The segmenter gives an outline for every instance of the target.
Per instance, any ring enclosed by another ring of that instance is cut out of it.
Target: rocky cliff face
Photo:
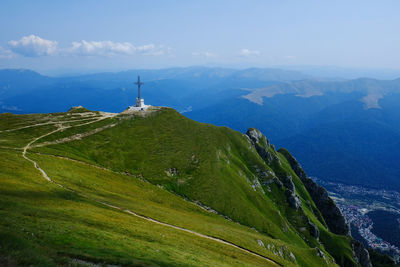
[[[372,264],[370,258],[369,253],[365,248],[363,244],[358,241],[353,239],[351,243],[353,249],[354,255],[361,267],[372,267]]]
[[[281,166],[281,163],[276,154],[275,148],[270,144],[268,140],[259,130],[254,128],[250,128],[246,133],[246,135],[249,139],[251,143],[255,148],[258,153],[264,160],[269,166],[272,163],[276,163]],[[281,181],[275,177],[276,183],[279,183],[281,188],[285,187],[285,195],[288,203],[293,209],[298,210],[301,206],[301,202],[299,197],[295,193],[295,187],[293,183],[291,175],[284,175],[281,179]]]
[[[333,233],[343,235],[350,235],[350,228],[343,215],[332,199],[330,198],[326,189],[321,186],[317,184],[311,179],[307,177],[304,171],[300,165],[297,161],[288,151],[284,149],[280,149],[279,152],[283,154],[287,159],[292,168],[296,174],[301,180],[321,213],[328,227]]]
[[[267,164],[271,163],[273,159],[273,155],[268,151],[269,143],[265,136],[258,130],[254,128],[250,128],[246,133],[247,137],[248,137],[258,153],[264,160]]]
[[[292,168],[296,174],[302,181],[313,200],[320,211],[328,227],[332,232],[337,234],[350,236],[350,228],[343,215],[332,199],[330,198],[326,189],[321,186],[317,184],[311,179],[307,177],[304,171],[301,166],[295,158],[285,149],[281,149],[278,151],[285,156]],[[363,245],[363,244],[353,239],[351,243],[353,251],[354,257],[357,261],[362,267],[373,267],[368,252]]]
[[[308,178],[298,161],[285,149],[280,149],[279,151],[287,160],[297,176],[299,177],[321,214],[316,214],[320,219],[329,229],[333,233],[340,235],[350,236],[350,228],[343,215],[340,210],[329,196],[327,190],[315,183],[312,179]],[[246,133],[247,137],[258,153],[264,160],[268,164],[272,164],[278,162],[281,164],[275,150],[264,135],[258,130],[251,127]],[[299,198],[295,193],[295,186],[291,176],[288,175],[284,177],[280,177],[281,184],[281,188],[285,187],[285,193],[287,201],[291,207],[297,210],[301,207],[301,202]],[[351,243],[354,259],[363,267],[372,267],[368,251],[364,247],[361,243],[353,239]],[[318,238],[319,234],[318,228],[309,220],[309,227],[311,235]]]

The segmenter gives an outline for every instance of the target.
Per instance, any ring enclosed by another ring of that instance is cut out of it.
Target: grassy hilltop
[[[330,266],[336,265],[357,266],[352,250],[350,237],[332,233],[309,193],[283,153],[277,152],[262,135],[260,143],[272,157],[270,161],[263,159],[245,135],[224,127],[217,127],[192,121],[169,108],[154,108],[144,114],[112,114],[88,111],[81,108],[64,113],[22,115],[0,114],[0,218],[0,264],[19,265],[41,265],[45,266],[98,264],[154,266]],[[286,193],[288,175],[292,179],[296,196],[300,202],[300,209],[291,206]],[[318,229],[318,235],[313,234],[313,225]]]

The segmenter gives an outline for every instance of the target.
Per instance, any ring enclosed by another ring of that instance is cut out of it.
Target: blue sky
[[[120,70],[134,68],[159,68],[175,66],[204,65],[235,67],[258,67],[312,65],[370,68],[400,69],[400,15],[400,1],[394,0],[372,1],[368,0],[334,1],[285,0],[267,1],[238,0],[224,1],[167,1],[73,1],[12,1],[2,0],[0,4],[0,68],[29,68],[40,71],[81,71]]]

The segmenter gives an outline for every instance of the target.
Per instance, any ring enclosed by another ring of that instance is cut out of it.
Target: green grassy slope
[[[332,255],[339,262],[347,261],[354,265],[348,238],[330,233],[303,185],[283,156],[271,149],[281,163],[267,165],[244,135],[226,128],[198,123],[188,119],[171,109],[162,109],[145,116],[119,115],[112,118],[102,118],[101,114],[82,111],[91,115],[74,112],[51,115],[0,115],[0,152],[5,159],[0,164],[0,211],[5,220],[0,223],[1,244],[0,257],[20,263],[36,262],[57,265],[76,259],[126,265],[203,265],[214,266],[231,265],[259,266],[273,263],[240,249],[177,229],[145,220],[101,204],[106,203],[170,225],[190,230],[203,235],[217,238],[264,256],[279,264],[287,266],[321,266],[334,265]],[[288,205],[283,190],[273,184],[268,186],[260,184],[259,172],[272,172],[280,179],[285,175],[291,175],[303,208],[297,211]],[[27,156],[38,164],[52,180],[64,187],[48,182],[33,165],[22,157],[22,151],[10,148],[21,148],[40,136],[58,129],[55,133],[39,139],[28,150]],[[312,236],[307,228],[307,220],[313,221],[321,233],[319,240]],[[62,129],[58,123],[7,131],[47,121],[64,122]],[[316,247],[325,254],[325,258],[318,256]]]
[[[82,259],[92,262],[103,262],[115,264],[174,265],[206,265],[263,265],[265,261],[230,247],[203,239],[184,232],[171,229],[139,219],[124,213],[105,207],[78,195],[67,191],[47,182],[29,163],[21,159],[18,153],[0,151],[2,159],[1,166],[1,193],[0,210],[2,219],[0,225],[0,246],[2,255],[21,265],[35,264],[52,266],[66,263],[72,259]],[[152,189],[140,188],[145,190],[155,198],[159,197]],[[153,203],[149,200],[142,200],[144,204]],[[179,215],[170,212],[170,216]]]

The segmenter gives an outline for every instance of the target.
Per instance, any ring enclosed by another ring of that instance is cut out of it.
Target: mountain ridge
[[[398,91],[400,87],[399,83],[400,79],[399,78],[391,80],[381,80],[369,78],[359,78],[357,79],[342,81],[331,81],[305,80],[281,83],[269,86],[269,87],[254,89],[248,94],[242,97],[261,106],[263,103],[263,98],[270,98],[278,94],[294,94],[300,97],[305,97],[320,96],[329,92],[338,92],[342,93],[359,92],[365,95],[360,99],[364,104],[364,109],[376,108],[380,108],[378,101],[384,97],[384,96],[394,91]]]
[[[87,111],[39,115],[18,115],[2,114],[2,121],[8,120],[7,125],[2,125],[0,134],[3,140],[8,140],[1,149],[8,157],[16,158],[20,151],[10,148],[24,146],[23,136],[37,136],[29,143],[25,142],[24,154],[38,165],[55,183],[64,186],[59,189],[77,198],[104,203],[140,214],[181,227],[185,225],[201,233],[211,232],[211,236],[218,237],[238,245],[266,255],[281,264],[307,266],[318,264],[333,265],[331,253],[338,263],[356,266],[359,259],[353,256],[351,238],[331,233],[301,180],[292,167],[294,159],[277,151],[259,131],[254,129],[246,135],[225,128],[194,122],[167,108],[156,109],[146,116],[126,115],[109,115]],[[176,199],[168,194],[189,200],[229,218],[226,222],[208,214],[222,227],[231,227],[229,221],[239,222],[248,233],[238,238],[215,228],[202,226],[208,219],[196,211],[192,211],[192,217],[198,218],[197,223],[188,217],[174,205],[167,208],[174,214],[182,214],[176,218],[168,216],[163,211],[169,206],[163,201],[148,202],[134,197],[133,183],[147,183],[146,187],[152,188],[169,199]],[[15,201],[10,191],[3,187],[1,191],[7,201]],[[16,130],[11,129],[20,123],[31,125],[36,122],[40,125]],[[80,138],[59,142],[55,141],[80,134]],[[259,236],[249,243],[249,237],[255,234]],[[4,214],[10,214],[2,204]],[[75,257],[83,258],[76,250]],[[32,225],[35,235],[40,233]],[[148,209],[146,205],[159,207]],[[301,167],[296,164],[297,174]],[[94,132],[90,136],[84,132]],[[116,262],[116,257],[108,259]],[[50,237],[45,237],[52,242]]]

